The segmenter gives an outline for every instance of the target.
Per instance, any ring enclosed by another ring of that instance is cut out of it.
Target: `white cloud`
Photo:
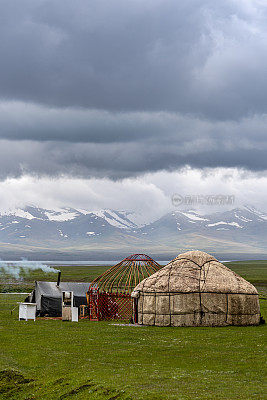
[[[202,170],[187,168],[182,170],[174,172],[163,171],[144,175],[137,178],[129,178],[114,182],[108,179],[82,179],[61,177],[56,179],[44,178],[38,179],[28,175],[17,179],[10,179],[0,182],[0,209],[5,210],[9,208],[20,207],[31,204],[50,209],[65,207],[69,207],[93,210],[108,208],[119,210],[133,211],[144,216],[146,220],[156,219],[165,213],[174,209],[170,199],[175,192],[184,195],[205,195],[216,194],[234,195],[236,200],[234,207],[244,204],[251,204],[266,212],[267,180],[266,174],[258,174],[246,171],[239,171],[235,169],[224,169]],[[209,212],[215,210],[207,207],[201,210]]]

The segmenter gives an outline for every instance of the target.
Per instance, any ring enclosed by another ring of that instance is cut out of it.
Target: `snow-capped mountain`
[[[69,208],[53,210],[48,210],[30,206],[23,209],[18,209],[0,214],[0,242],[18,243],[44,240],[47,242],[58,240],[71,240],[76,242],[83,239],[86,240],[90,237],[96,236],[107,235],[124,230],[134,229],[138,226],[127,217],[127,213],[123,212],[108,210],[104,210],[92,212],[84,210],[80,210]]]
[[[233,231],[235,232],[241,229],[244,231],[254,231],[254,229],[260,229],[261,231],[266,229],[267,215],[259,211],[254,208],[245,206],[246,207],[238,208],[229,211],[219,212],[206,215],[202,215],[193,210],[181,211],[176,210],[163,216],[163,217],[152,223],[142,228],[145,231],[157,230],[162,229],[172,231],[179,231],[183,232],[188,231],[195,231],[199,230],[208,232],[221,231]]]
[[[29,206],[24,209],[16,209],[0,213],[0,217],[16,217],[30,220],[35,219],[46,221],[55,221],[60,222],[73,220],[78,217],[82,215],[89,215],[102,218],[106,220],[110,224],[117,227],[122,228],[134,227],[137,225],[126,216],[130,213],[122,211],[105,210],[97,211],[91,211],[79,209],[66,208],[51,210],[44,209],[31,206]]]
[[[70,251],[113,250],[131,249],[131,251],[151,251],[161,253],[177,249],[199,248],[208,251],[218,248],[220,252],[239,252],[267,254],[267,215],[251,207],[236,208],[232,210],[202,215],[194,210],[175,210],[156,220],[145,225],[138,223],[133,212],[109,210],[94,211],[69,208],[51,210],[30,206],[23,209],[18,209],[0,213],[0,244],[3,251],[13,249],[24,251],[60,250],[61,252]]]

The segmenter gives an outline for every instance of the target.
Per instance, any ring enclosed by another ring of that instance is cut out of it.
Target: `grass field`
[[[108,400],[212,399],[266,399],[266,393],[266,324],[255,327],[191,328],[132,327],[108,322],[91,322],[83,320],[78,323],[65,322],[52,320],[18,321],[17,311],[11,316],[10,311],[17,301],[22,300],[25,296],[4,294],[0,296],[0,344],[1,348],[0,369],[0,399],[77,399]],[[261,312],[267,320],[266,279],[266,270],[267,262],[239,262],[226,264],[255,284],[261,292]],[[63,280],[78,280],[89,281],[106,268],[103,267],[62,267]],[[41,277],[24,277],[31,286],[32,281]]]

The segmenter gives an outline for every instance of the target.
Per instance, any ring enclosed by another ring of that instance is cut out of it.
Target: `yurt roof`
[[[101,292],[118,292],[123,293],[130,294],[136,285],[146,278],[153,274],[161,268],[161,265],[160,265],[150,257],[144,254],[134,254],[129,256],[124,259],[119,263],[109,269],[95,279],[90,285],[89,290],[93,290],[96,289]]]
[[[132,296],[137,295],[139,291],[148,292],[190,293],[196,292],[215,293],[237,293],[256,294],[258,293],[255,287],[240,276],[221,263],[214,257],[202,251],[190,251],[179,255],[159,271],[155,273],[138,284],[133,291]]]

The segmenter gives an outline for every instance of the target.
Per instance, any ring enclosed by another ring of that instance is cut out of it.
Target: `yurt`
[[[143,280],[153,274],[162,267],[150,257],[144,254],[134,254],[127,257],[117,264],[106,271],[95,279],[90,285],[87,293],[87,297],[89,312],[89,316],[90,320],[111,320],[115,319],[120,320],[131,320],[133,312],[133,301],[131,297],[131,293],[135,286]]]
[[[255,287],[237,274],[222,264],[215,257],[200,251],[189,251],[178,256],[159,271],[144,280],[136,286],[132,293],[135,305],[134,309],[135,317],[135,322],[145,325],[168,326],[216,326],[239,325],[258,325],[260,320],[259,296]]]

